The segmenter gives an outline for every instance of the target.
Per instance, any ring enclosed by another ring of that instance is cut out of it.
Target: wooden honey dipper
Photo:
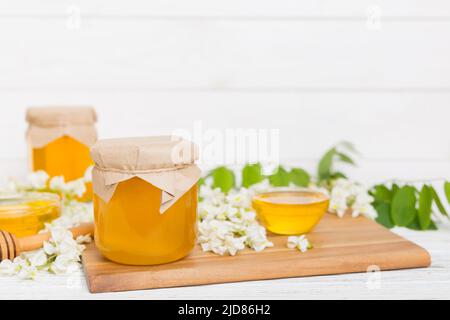
[[[12,260],[17,257],[23,252],[32,251],[39,249],[43,247],[43,243],[51,238],[51,234],[49,233],[40,234],[32,236],[24,237],[19,238],[12,234],[6,231],[0,231],[0,262],[4,260]],[[82,224],[79,226],[68,230],[73,234],[74,238],[85,235],[94,235],[94,224]]]

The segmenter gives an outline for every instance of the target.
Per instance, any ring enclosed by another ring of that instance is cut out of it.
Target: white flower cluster
[[[208,186],[202,186],[200,192],[200,196],[202,200],[199,205],[199,220],[198,224],[199,236],[199,243],[205,252],[212,252],[219,255],[236,255],[239,251],[243,250],[247,247],[259,252],[274,245],[267,238],[266,229],[259,224],[256,219],[256,214],[251,210],[252,202],[252,198],[255,193],[271,188],[266,181],[249,189],[243,188],[231,191],[227,196],[219,190],[221,189],[214,189]]]
[[[74,200],[70,200],[72,201],[67,201],[63,204],[61,216],[50,223],[45,223],[45,229],[42,230],[41,233],[51,231],[52,229],[60,227],[65,228],[70,228],[85,223],[93,223],[93,207],[92,203],[85,203]]]
[[[63,228],[54,228],[51,233],[51,238],[48,242],[44,242],[44,248],[34,252],[24,253],[13,261],[5,260],[0,263],[0,275],[16,275],[22,279],[35,279],[40,271],[49,272],[56,274],[63,274],[72,273],[80,269],[80,257],[85,248],[84,243],[90,243],[92,240],[90,235],[78,237],[75,241],[71,232]]]
[[[330,212],[335,213],[342,218],[347,212],[351,212],[353,217],[358,217],[360,214],[373,219],[377,217],[377,213],[371,204],[374,200],[373,197],[368,194],[368,190],[360,184],[346,179],[339,179],[333,182],[330,200]]]
[[[51,232],[51,240],[45,243],[43,249],[34,252],[24,253],[13,261],[6,260],[0,263],[0,275],[16,275],[20,278],[25,279],[35,279],[39,272],[50,272],[56,274],[72,273],[80,268],[80,263],[81,255],[85,248],[82,244],[92,242],[91,236],[81,236],[74,240],[72,234],[67,229],[78,225],[82,223],[88,223],[93,222],[93,209],[91,203],[83,203],[69,198],[74,195],[82,195],[85,191],[84,183],[90,180],[86,178],[66,184],[63,179],[57,177],[50,180],[48,174],[42,171],[31,174],[27,179],[25,184],[14,182],[10,183],[8,189],[2,191],[6,193],[26,191],[46,191],[48,190],[63,193],[65,200],[63,203],[61,216],[50,223],[45,224],[45,229],[40,232]]]
[[[36,171],[28,176],[25,182],[21,182],[14,179],[9,180],[8,190],[9,192],[32,191],[44,191],[48,190],[59,193],[65,198],[71,199],[77,197],[82,197],[86,191],[86,186],[85,184],[92,181],[91,175],[92,167],[89,167],[83,178],[68,182],[65,182],[64,177],[60,176],[50,178],[48,174],[44,171]]]
[[[296,236],[289,237],[288,240],[287,247],[291,249],[297,249],[302,252],[304,253],[313,248],[311,244],[305,235],[304,235],[296,237]]]

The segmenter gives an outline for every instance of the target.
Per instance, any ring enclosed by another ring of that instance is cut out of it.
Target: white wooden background
[[[353,176],[369,184],[391,178],[416,179],[449,178],[450,162],[450,2],[443,0],[303,0],[126,0],[0,0],[0,179],[26,173],[25,108],[34,105],[94,105],[100,114],[99,130],[101,137],[130,136],[166,133],[176,128],[192,128],[194,121],[200,120],[205,128],[277,128],[281,130],[281,159],[288,163],[297,163],[310,169],[325,149],[341,139],[355,142],[363,156],[358,169],[352,170]]]
[[[326,148],[342,139],[354,141],[365,158],[354,175],[374,182],[395,176],[401,178],[435,178],[450,172],[450,133],[447,125],[450,115],[450,2],[443,0],[340,1],[308,0],[230,0],[226,1],[196,0],[132,0],[128,1],[86,0],[60,1],[0,0],[0,127],[1,159],[9,163],[8,170],[1,170],[1,176],[24,173],[26,153],[23,137],[26,126],[23,119],[25,108],[30,105],[87,104],[96,106],[100,115],[99,129],[102,137],[142,135],[167,132],[175,128],[191,128],[194,121],[201,120],[205,128],[281,128],[281,157],[283,161],[300,163],[309,168]],[[402,162],[400,171],[391,172],[391,162]]]

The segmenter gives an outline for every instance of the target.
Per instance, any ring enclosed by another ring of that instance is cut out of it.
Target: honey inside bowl
[[[317,225],[329,208],[329,197],[323,193],[317,191],[307,190],[299,190],[297,191],[280,191],[264,193],[258,195],[253,198],[253,206],[261,222],[270,232],[283,235],[300,235],[308,233]]]
[[[56,194],[35,192],[37,193],[29,193],[9,195],[0,196],[0,229],[11,233],[19,237],[29,236],[36,234],[45,227],[45,223],[49,223],[60,216],[61,212],[61,204],[60,197]]]

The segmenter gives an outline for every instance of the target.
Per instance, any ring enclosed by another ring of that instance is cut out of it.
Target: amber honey
[[[195,247],[196,239],[197,185],[186,193],[162,215],[160,210],[162,191],[140,178],[133,178],[119,184],[111,200],[107,203],[94,194],[94,204],[96,235],[96,244],[98,248],[107,259],[124,264],[139,265],[151,265],[162,264],[178,260],[186,256]]]
[[[29,124],[27,132],[27,139],[30,150],[31,171],[45,171],[50,177],[63,176],[66,182],[69,182],[85,178],[94,163],[90,156],[90,147],[94,144],[97,139],[97,135],[95,125],[97,118],[95,110],[90,107],[34,107],[28,109],[26,118]],[[87,182],[86,187],[87,191],[80,200],[84,201],[88,201],[92,200],[92,184]]]
[[[0,230],[5,230],[19,237],[27,236],[36,234],[44,228],[45,223],[48,223],[60,216],[61,210],[60,198],[57,195],[48,193],[28,193],[26,194],[0,197]]]
[[[300,235],[308,233],[316,226],[326,212],[329,206],[329,200],[328,196],[320,192],[305,190],[300,191],[287,191],[271,192],[258,195],[253,199],[253,206],[257,213],[259,219],[268,230],[276,234],[289,235]]]
[[[90,156],[90,151],[88,147],[68,136],[64,136],[50,143],[42,148],[33,148],[32,153],[32,161],[33,171],[44,170],[51,176],[64,176],[67,181],[70,181],[83,178],[88,168],[94,164]]]
[[[32,167],[33,171],[37,171],[42,170],[48,173],[50,177],[63,176],[67,182],[83,178],[85,175],[87,170],[93,165],[93,161],[90,156],[90,151],[88,147],[72,138],[67,136],[64,136],[56,140],[41,148],[32,148]],[[84,201],[88,201],[92,200],[92,184],[87,182],[86,187],[87,191],[81,200]]]

